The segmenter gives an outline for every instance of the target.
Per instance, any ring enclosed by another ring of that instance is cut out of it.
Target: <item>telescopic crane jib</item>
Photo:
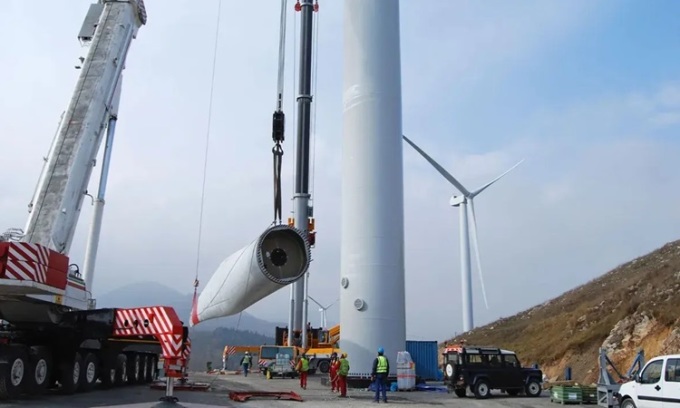
[[[143,0],[100,0],[91,5],[78,36],[89,48],[80,68],[80,73],[70,102],[54,139],[35,192],[25,233],[14,228],[0,238],[0,384],[0,398],[11,398],[24,393],[38,394],[46,390],[54,379],[66,394],[91,389],[99,379],[106,386],[152,382],[160,355],[164,360],[165,373],[170,379],[184,376],[190,351],[188,331],[172,308],[161,306],[126,309],[120,308],[96,309],[91,294],[94,260],[102,215],[106,180],[126,58],[132,41],[147,18]],[[107,142],[92,230],[85,281],[69,258],[69,252],[92,171],[106,132]]]
[[[297,102],[297,147],[295,181],[294,210],[294,218],[289,219],[289,225],[295,226],[304,233],[311,245],[315,245],[315,237],[313,211],[310,201],[311,197],[309,185],[310,173],[310,151],[312,88],[313,26],[313,15],[319,10],[318,1],[306,0],[297,0],[295,10],[301,14],[299,69],[299,78]],[[307,334],[308,306],[307,297],[308,273],[303,278],[293,283],[291,287],[291,307],[288,327],[294,329],[288,331],[288,344],[294,344],[293,336],[296,332],[301,334],[301,347],[308,348]]]

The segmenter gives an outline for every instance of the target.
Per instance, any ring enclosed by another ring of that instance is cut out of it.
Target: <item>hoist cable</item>
[[[204,156],[203,175],[200,208],[197,249],[196,258],[196,263],[194,289],[195,295],[198,284],[198,280],[200,261],[200,253],[202,237],[203,215],[204,211],[206,184],[210,134],[213,99],[217,57],[219,33],[222,0],[218,0],[218,5],[215,38],[213,53],[212,72],[209,101],[207,120],[206,141]]]
[[[283,92],[284,88],[285,54],[286,22],[287,0],[282,0],[280,22],[279,55],[278,78],[276,101],[276,108],[273,115],[272,136],[274,143],[272,150],[273,156],[274,199],[274,224],[281,224],[282,213],[281,173],[283,150],[281,144],[285,139],[285,115],[283,111]]]

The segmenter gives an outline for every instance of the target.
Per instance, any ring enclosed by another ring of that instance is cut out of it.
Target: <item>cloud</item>
[[[586,25],[597,23],[605,7],[584,1],[546,5],[542,2],[510,7],[501,2],[493,6],[443,0],[426,8],[402,1],[402,53],[405,132],[470,188],[482,185],[525,157],[527,161],[476,199],[480,246],[490,310],[485,310],[479,294],[479,279],[474,276],[476,322],[482,323],[538,303],[677,236],[680,179],[677,175],[679,93],[677,82],[658,80],[654,88],[640,85],[574,100],[553,97],[549,106],[534,105],[519,113],[493,87],[514,80],[513,73],[550,48],[567,42]],[[216,2],[177,1],[160,6],[148,4],[149,24],[141,29],[128,58],[94,289],[96,295],[135,281],[157,280],[184,292],[191,292],[196,266],[203,160],[205,147]],[[198,274],[203,284],[224,258],[250,242],[271,222],[273,211],[271,116],[275,102],[279,7],[259,9],[254,30],[250,3],[236,3],[223,7]],[[45,30],[34,30],[24,24],[0,26],[0,35],[22,35],[24,47],[10,47],[12,64],[0,64],[0,87],[13,97],[0,99],[0,149],[12,152],[3,156],[3,168],[12,170],[1,175],[0,212],[7,227],[24,225],[25,212],[60,113],[65,109],[78,73],[71,67],[82,52],[74,37],[90,2],[81,1],[73,8],[13,2],[12,21],[30,17]],[[441,339],[461,329],[457,210],[447,204],[454,189],[405,144],[404,148],[408,333],[412,339]],[[340,227],[342,108],[342,2],[322,2],[315,144],[314,204],[318,232],[309,293],[324,305],[337,299],[340,276]],[[290,210],[295,149],[294,84],[292,72],[295,59],[289,53],[285,93],[288,128],[284,145],[284,216]],[[248,310],[262,318],[285,320],[289,291],[286,287]],[[73,248],[72,258],[81,263],[92,209],[86,200]],[[465,105],[475,97],[486,100],[477,112]],[[329,309],[329,321],[337,321],[339,307]],[[310,321],[319,322],[317,307],[310,307]],[[458,123],[462,115],[475,126],[468,129]],[[96,190],[97,166],[89,189]],[[297,39],[289,32],[289,51]],[[512,122],[497,119],[515,115]]]

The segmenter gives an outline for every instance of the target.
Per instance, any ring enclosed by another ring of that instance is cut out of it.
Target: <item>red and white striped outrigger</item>
[[[164,371],[167,378],[184,378],[190,354],[190,341],[188,337],[188,330],[183,325],[173,308],[162,306],[128,309],[116,309],[113,337],[130,338],[155,338],[161,346],[164,363]]]

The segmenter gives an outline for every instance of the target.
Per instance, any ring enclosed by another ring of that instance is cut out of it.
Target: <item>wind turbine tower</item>
[[[319,306],[319,310],[321,313],[321,327],[325,329],[328,328],[327,317],[327,310],[340,300],[341,299],[338,299],[332,303],[324,307],[323,305],[310,296],[308,294],[308,299],[310,300]]]
[[[406,349],[404,256],[404,225],[402,115],[399,0],[344,0],[343,144],[342,175],[340,312],[342,332],[341,349],[349,355],[352,363],[348,377],[370,377],[373,360],[379,347],[383,347],[388,358],[396,362],[397,352]],[[390,364],[390,375],[396,374],[396,364]]]
[[[499,180],[523,162],[523,159],[501,175],[472,192],[468,190],[438,163],[407,137],[403,135],[403,139],[434,167],[440,174],[463,194],[451,196],[450,205],[454,207],[459,207],[460,225],[460,250],[461,272],[461,286],[463,305],[463,321],[464,333],[474,329],[472,293],[472,275],[470,253],[470,234],[468,208],[472,219],[472,239],[474,243],[476,260],[485,305],[488,310],[488,303],[483,279],[477,233],[476,219],[473,199],[486,189]]]

